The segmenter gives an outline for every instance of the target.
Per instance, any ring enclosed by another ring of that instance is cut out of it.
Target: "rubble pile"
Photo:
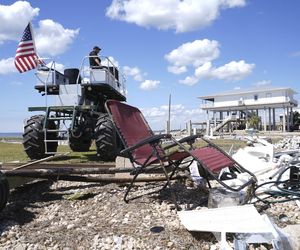
[[[274,144],[275,149],[277,150],[281,150],[285,149],[290,150],[296,150],[300,149],[300,136],[295,136],[291,137],[287,137],[281,140]]]
[[[293,137],[284,139],[273,145],[268,141],[258,138],[254,140],[247,147],[239,149],[232,157],[241,165],[255,175],[256,181],[256,186],[234,193],[219,192],[217,182],[211,182],[213,188],[209,191],[203,187],[207,182],[200,176],[198,171],[193,172],[190,164],[191,179],[189,185],[175,181],[172,188],[177,197],[178,206],[185,212],[177,212],[169,189],[160,190],[165,183],[139,184],[133,187],[133,194],[140,196],[128,203],[122,202],[126,186],[114,184],[106,185],[59,181],[55,182],[47,181],[35,183],[18,188],[12,192],[7,206],[0,214],[0,249],[213,249],[240,249],[247,244],[248,248],[260,250],[271,249],[300,249],[299,233],[292,235],[295,230],[300,230],[299,174],[300,164],[299,152],[300,148],[300,137]],[[245,174],[241,173],[235,177],[223,180],[228,185],[233,187],[247,182]],[[222,216],[222,212],[231,208],[237,212],[229,216]],[[248,209],[256,212],[252,219],[241,209]],[[210,219],[204,222],[205,214],[210,214],[216,223],[210,223]],[[260,220],[262,232],[254,234],[254,229],[258,224]],[[233,219],[239,220],[238,213],[241,217],[241,223],[232,223]],[[181,221],[180,216],[188,222],[190,229]],[[285,230],[289,232],[288,236],[280,236]],[[289,244],[295,248],[285,248],[283,244]],[[193,217],[189,217],[188,210],[192,210]],[[240,224],[248,220],[248,225]],[[297,240],[290,244],[292,238]]]
[[[189,232],[180,222],[173,205],[168,190],[152,195],[148,195],[150,186],[138,187],[139,194],[144,194],[141,198],[134,200],[127,204],[122,201],[124,193],[124,187],[113,184],[105,185],[58,181],[58,182],[45,182],[28,185],[18,189],[11,193],[10,202],[6,208],[0,215],[0,249],[141,249],[220,249],[220,244],[212,233],[198,232]],[[283,227],[290,225],[300,224],[299,208],[293,201],[282,204],[271,204],[268,208],[263,210],[278,226]],[[190,209],[196,210],[207,209],[207,194],[197,189],[187,189],[178,184],[176,191],[181,208],[185,210]],[[83,199],[79,198],[74,200],[67,199],[73,194],[84,193]],[[249,249],[271,249],[263,244],[259,244]],[[158,189],[157,184],[152,184]]]
[[[177,216],[168,190],[151,195],[145,195],[127,204],[123,202],[124,187],[113,184],[104,185],[72,182],[59,181],[54,183],[50,182],[37,183],[20,188],[11,193],[9,205],[0,213],[0,249],[209,249],[217,243],[212,233],[197,234],[191,234],[182,226]],[[191,208],[203,203],[206,194],[195,189],[185,189],[178,185],[178,200],[183,209]],[[138,187],[139,194],[145,194],[152,190],[152,186]],[[84,199],[79,198],[74,200],[68,199],[69,195],[84,192]],[[161,188],[163,184],[152,184],[156,188]]]

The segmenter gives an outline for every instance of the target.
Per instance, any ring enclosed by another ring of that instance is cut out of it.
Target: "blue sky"
[[[152,0],[102,1],[97,0],[81,1],[39,1],[0,1],[0,79],[1,83],[0,102],[0,132],[21,132],[23,120],[34,114],[27,111],[27,106],[43,106],[46,102],[34,88],[36,81],[34,70],[21,74],[16,71],[13,65],[13,57],[24,29],[30,20],[33,25],[38,53],[43,57],[50,57],[65,68],[80,66],[82,58],[88,54],[94,45],[100,46],[102,55],[112,57],[127,76],[127,102],[142,109],[151,126],[155,129],[164,128],[167,115],[168,96],[172,94],[172,128],[183,128],[188,120],[200,121],[205,118],[200,108],[201,102],[197,97],[238,88],[246,89],[264,85],[283,87],[290,87],[299,92],[300,73],[300,34],[298,26],[299,22],[300,1],[292,0],[255,0],[174,0],[156,1]]]

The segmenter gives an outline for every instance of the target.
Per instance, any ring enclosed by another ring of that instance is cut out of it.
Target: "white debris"
[[[275,148],[278,149],[283,149],[296,150],[300,149],[300,136],[292,136],[294,137],[285,138],[274,144]]]
[[[190,231],[222,232],[241,233],[269,233],[270,229],[253,205],[245,205],[243,206],[237,206],[227,207],[208,209],[188,211],[184,211],[178,212],[179,217],[182,224]]]

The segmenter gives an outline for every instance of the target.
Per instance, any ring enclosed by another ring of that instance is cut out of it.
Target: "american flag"
[[[25,29],[21,40],[16,51],[15,60],[14,62],[16,67],[20,73],[33,69],[37,67],[37,65],[43,63],[39,59],[37,54],[36,51],[33,37],[31,24],[29,23]]]

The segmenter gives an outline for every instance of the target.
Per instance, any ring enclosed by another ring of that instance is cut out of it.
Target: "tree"
[[[250,128],[258,129],[260,121],[260,117],[258,116],[256,115],[258,114],[252,113],[250,117],[249,119],[248,117],[248,123]]]
[[[298,111],[294,111],[293,114],[293,125],[292,130],[299,130],[300,122],[300,113]]]

